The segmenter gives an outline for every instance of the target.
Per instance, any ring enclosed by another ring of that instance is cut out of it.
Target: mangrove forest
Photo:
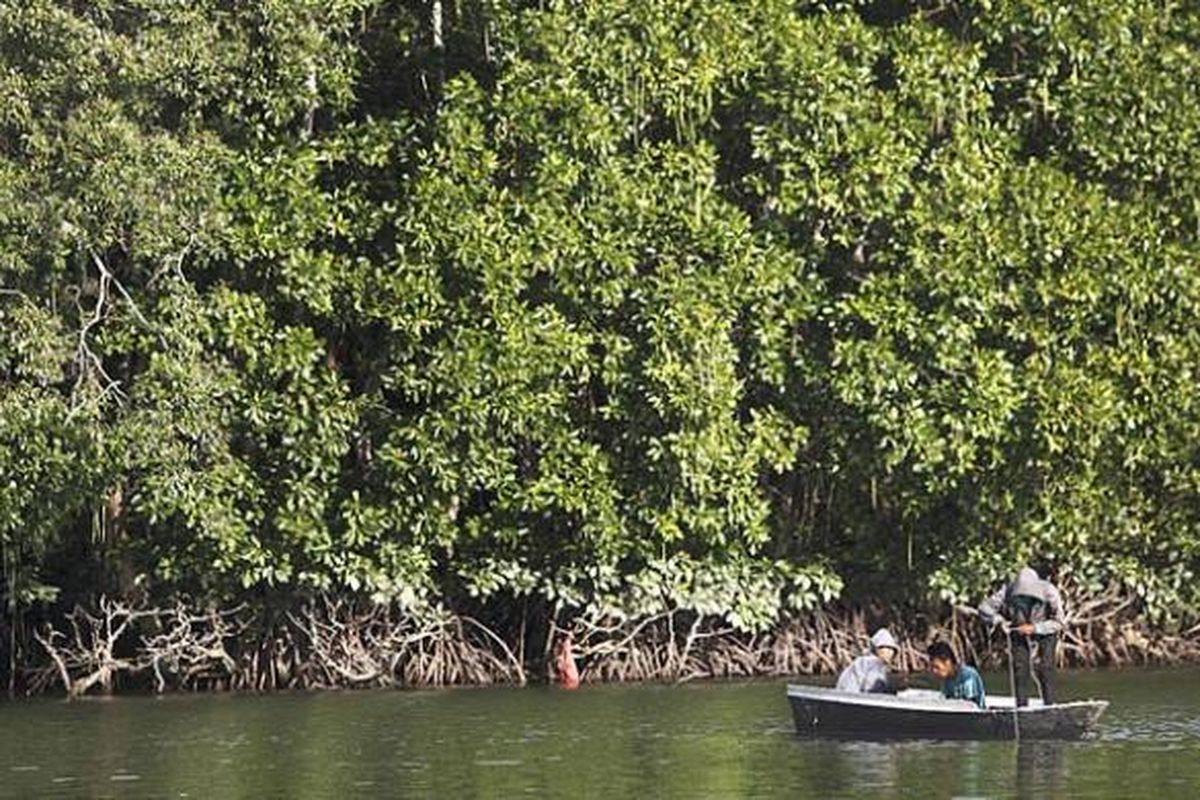
[[[583,681],[830,672],[862,649],[867,627],[886,622],[902,639],[904,664],[934,635],[952,635],[970,660],[987,663],[986,633],[963,613],[1028,563],[1053,571],[1070,621],[1058,654],[1069,665],[1200,660],[1200,3],[1170,0],[0,0],[0,676],[11,693],[529,683],[552,677],[556,643],[572,632]]]

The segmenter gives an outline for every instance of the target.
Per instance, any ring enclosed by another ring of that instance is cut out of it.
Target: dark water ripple
[[[1102,741],[1115,742],[1139,742],[1163,744],[1200,741],[1200,716],[1193,710],[1181,710],[1174,708],[1163,708],[1151,712],[1147,711],[1131,713],[1127,712],[1114,715],[1117,721],[1109,721],[1104,727],[1099,737]]]

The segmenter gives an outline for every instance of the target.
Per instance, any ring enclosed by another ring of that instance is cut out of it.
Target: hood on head
[[[881,628],[872,635],[870,642],[872,653],[883,647],[888,647],[894,650],[899,650],[898,644],[890,632],[885,628]]]
[[[1046,601],[1045,592],[1042,581],[1035,570],[1029,567],[1022,568],[1013,582],[1010,591],[1010,595],[1033,597],[1040,601]]]

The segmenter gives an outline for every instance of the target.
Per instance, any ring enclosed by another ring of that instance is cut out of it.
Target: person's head
[[[1055,558],[1051,554],[1043,552],[1035,555],[1029,560],[1028,566],[1032,568],[1043,581],[1048,581],[1052,583],[1057,582],[1059,575],[1058,563]]]
[[[1011,595],[1015,597],[1026,597],[1038,602],[1043,602],[1045,598],[1045,591],[1042,579],[1032,567],[1026,566],[1019,571],[1011,587]]]
[[[886,628],[879,628],[871,638],[871,651],[882,660],[886,663],[890,664],[895,657],[898,650],[897,642]]]
[[[942,680],[952,677],[958,669],[958,659],[952,647],[944,641],[936,641],[929,646],[927,651],[930,672],[936,677]]]

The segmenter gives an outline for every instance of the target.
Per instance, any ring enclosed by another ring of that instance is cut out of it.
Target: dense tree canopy
[[[747,630],[836,597],[932,602],[972,597],[1034,553],[1057,559],[1081,586],[1119,581],[1167,623],[1195,613],[1200,530],[1200,9],[1180,0],[946,0],[942,2],[353,0],[0,0],[0,534],[8,608],[108,591],[224,598],[345,591],[412,608],[470,603],[500,608],[518,597],[574,609],[599,604],[636,616],[669,606],[720,616]]]

